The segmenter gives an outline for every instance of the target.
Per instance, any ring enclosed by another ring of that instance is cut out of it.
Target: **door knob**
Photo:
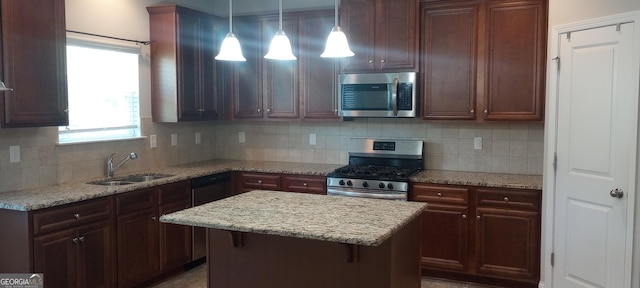
[[[622,189],[618,188],[615,189],[610,191],[610,196],[614,198],[622,198],[624,195],[624,191]]]

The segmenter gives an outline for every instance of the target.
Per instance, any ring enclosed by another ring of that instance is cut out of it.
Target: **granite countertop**
[[[257,172],[325,176],[343,164],[323,164],[284,162],[256,161],[228,160],[212,160],[207,161],[165,168],[139,172],[130,174],[141,174],[152,173],[169,174],[173,176],[154,180],[127,185],[115,186],[107,186],[87,184],[86,182],[105,179],[104,177],[91,179],[78,183],[72,183],[38,188],[0,193],[0,209],[5,209],[23,211],[29,211],[47,208],[136,190],[213,174],[230,171],[250,171]],[[412,176],[410,180],[414,182],[461,185],[542,190],[542,176],[529,175],[467,172],[427,170]]]
[[[73,183],[16,191],[0,193],[0,209],[24,211],[29,211],[41,209],[122,193],[155,186],[228,171],[250,171],[270,173],[296,174],[305,175],[324,175],[343,165],[327,164],[318,164],[283,162],[222,160],[208,161],[153,170],[147,173],[169,174],[173,176],[149,181],[117,186],[108,186],[88,184],[86,182],[105,179],[105,177],[91,179],[78,183]],[[130,174],[148,174],[143,172]]]
[[[425,170],[410,178],[411,182],[416,182],[436,184],[460,185],[473,186],[494,187],[507,188],[526,189],[541,190],[543,181],[541,175],[527,175],[517,174],[495,173],[466,172],[454,171],[429,170]]]
[[[234,231],[256,233],[301,238],[369,246],[378,246],[409,222],[419,216],[426,207],[426,203],[357,198],[259,190],[249,192],[162,216],[160,222],[220,229]]]

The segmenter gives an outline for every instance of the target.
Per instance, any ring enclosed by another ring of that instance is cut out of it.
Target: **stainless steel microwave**
[[[414,117],[418,116],[417,112],[416,93],[416,72],[404,72],[400,73],[382,73],[360,74],[339,74],[339,110],[340,116],[347,117]]]

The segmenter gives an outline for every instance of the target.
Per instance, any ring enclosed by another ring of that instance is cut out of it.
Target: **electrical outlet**
[[[150,135],[150,148],[157,148],[157,135]]]
[[[317,138],[316,133],[310,133],[309,136],[309,145],[315,146],[317,143]]]
[[[477,150],[481,150],[483,145],[482,138],[480,137],[474,137],[474,149]]]
[[[176,146],[178,145],[177,140],[177,134],[171,134],[171,146]]]
[[[201,144],[201,134],[200,132],[196,132],[195,135],[195,144]]]
[[[10,163],[17,163],[21,161],[20,156],[20,146],[16,146],[11,146],[9,147],[10,155]]]
[[[245,137],[245,135],[246,137],[245,132],[239,132],[238,139],[239,143],[245,143],[246,139]]]

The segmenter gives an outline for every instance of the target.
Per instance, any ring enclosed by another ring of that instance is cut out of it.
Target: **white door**
[[[613,288],[629,287],[631,276],[627,267],[630,262],[631,252],[627,240],[632,230],[632,217],[628,217],[628,209],[633,209],[633,203],[628,200],[628,193],[634,193],[635,186],[637,123],[637,88],[639,84],[632,59],[634,34],[634,23],[628,23],[561,34],[558,87],[557,157],[554,241],[555,264],[553,269],[553,288],[604,287]]]

